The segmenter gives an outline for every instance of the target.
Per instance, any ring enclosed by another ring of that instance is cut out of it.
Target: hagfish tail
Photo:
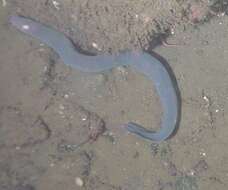
[[[171,136],[176,129],[179,111],[177,91],[176,90],[169,74],[165,66],[157,59],[145,52],[128,52],[120,53],[117,55],[104,54],[102,55],[90,56],[82,54],[77,51],[72,43],[63,33],[31,19],[20,16],[11,16],[10,19],[11,24],[24,33],[28,34],[46,44],[58,53],[58,54],[65,64],[84,72],[92,72],[94,73],[106,71],[118,66],[128,65],[137,71],[141,73],[153,81],[161,102],[163,109],[163,114],[161,122],[161,128],[156,132],[151,131],[133,122],[129,122],[126,126],[127,130],[144,138],[157,142],[165,140]]]

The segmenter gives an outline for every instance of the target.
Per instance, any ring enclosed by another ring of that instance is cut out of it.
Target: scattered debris
[[[109,131],[105,131],[103,134],[103,138],[104,137],[110,142],[114,145],[115,143],[116,145],[116,142],[115,137],[113,133]]]
[[[206,102],[207,103],[207,107],[209,107],[211,102],[210,101],[209,97],[205,95],[204,91],[203,94],[203,98]]]
[[[210,7],[210,11],[215,15],[219,17],[222,17],[227,14],[228,8],[228,2],[225,0],[215,0],[214,2]]]
[[[87,110],[81,106],[79,106],[80,112],[84,113],[84,114],[86,117],[87,118],[83,120],[88,122],[87,123],[86,125],[89,129],[89,139],[92,141],[96,141],[99,136],[104,133],[106,129],[104,120],[101,118],[95,113],[91,112]]]
[[[213,176],[212,176],[208,178],[210,179],[209,180],[213,182],[211,183],[216,183],[224,185],[226,188],[227,186],[222,180],[217,177]]]
[[[60,141],[62,142],[58,144],[57,148],[59,152],[72,152],[76,151],[84,145],[89,142],[90,142],[90,138],[89,138],[84,141],[78,144],[71,144],[65,143],[64,141]]]
[[[171,162],[166,163],[165,166],[166,166],[168,170],[168,174],[171,176],[177,176],[179,172],[178,171],[175,164],[170,161]]]
[[[59,5],[60,7],[60,3],[54,0],[52,2],[52,3],[57,10],[58,10],[60,9]]]
[[[84,184],[83,180],[79,177],[76,177],[75,180],[75,184],[80,187],[82,187]]]
[[[193,23],[197,23],[202,21],[206,19],[208,14],[209,14],[209,9],[208,5],[203,3],[198,2],[196,3],[197,2],[193,3],[189,6],[189,12],[188,16],[189,20]]]
[[[137,159],[138,157],[139,159],[139,155],[140,155],[138,151],[136,151],[133,156],[133,158]]]
[[[2,6],[5,7],[7,5],[6,0],[2,0]]]
[[[150,146],[151,152],[153,156],[156,156],[159,150],[159,144],[155,143],[152,143]]]
[[[193,168],[193,170],[194,174],[199,175],[204,172],[208,169],[208,165],[206,161],[204,160],[200,160]]]
[[[160,149],[160,156],[162,161],[168,162],[172,157],[172,151],[170,146],[168,145],[170,144],[164,144]]]
[[[132,187],[131,189],[132,182],[131,184],[126,187],[128,188],[122,188],[122,186],[114,185],[112,184],[108,181],[107,181],[96,175],[93,175],[89,177],[88,180],[85,185],[86,189],[97,189],[114,190],[122,190],[133,189]],[[137,181],[136,179],[135,181]],[[130,189],[129,187],[130,185]],[[136,189],[135,187],[134,189]],[[141,189],[140,187],[139,189]]]
[[[51,134],[51,130],[48,125],[44,120],[42,117],[42,116],[39,115],[35,121],[32,125],[31,128],[35,127],[39,128],[44,131],[44,135],[41,137],[35,139],[31,138],[33,139],[28,139],[26,142],[21,145],[20,144],[20,148],[24,148],[30,146],[36,146],[34,145],[40,144],[44,142],[50,138]],[[18,145],[17,147],[19,147]]]
[[[48,55],[48,63],[44,68],[44,72],[42,78],[42,83],[40,89],[41,90],[47,89],[51,89],[51,92],[52,90],[54,95],[56,93],[54,87],[54,82],[57,76],[56,69],[56,62],[55,57],[54,57],[50,55],[49,57]]]
[[[213,103],[210,97],[206,95],[204,91],[202,91],[202,97],[205,101],[206,103],[205,108],[207,109],[207,113],[211,128],[214,128],[214,122],[215,118],[214,116],[214,112],[212,108],[212,105]]]

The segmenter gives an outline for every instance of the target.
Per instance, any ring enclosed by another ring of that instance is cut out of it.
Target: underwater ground
[[[47,0],[8,0],[0,2],[0,143],[0,190],[71,190],[75,189],[102,190],[212,190],[217,189],[224,190],[228,188],[228,110],[228,18],[226,13],[227,1],[196,1],[178,0],[167,1],[150,0],[134,1],[90,0],[86,1],[74,0],[55,1]],[[84,50],[91,52],[107,52],[114,53],[127,49],[144,49],[150,52],[154,51],[166,59],[175,74],[181,94],[182,102],[182,112],[180,126],[175,136],[165,142],[156,144],[128,133],[122,128],[118,126],[129,121],[135,121],[151,129],[158,129],[162,115],[159,99],[150,81],[129,68],[118,67],[107,73],[91,75],[66,66],[51,49],[12,27],[8,21],[9,15],[20,14],[43,22],[65,33]],[[86,142],[91,128],[100,128],[105,126],[107,130],[93,143]]]

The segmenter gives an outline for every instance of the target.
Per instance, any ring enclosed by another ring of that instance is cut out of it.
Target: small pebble
[[[75,180],[76,185],[80,187],[82,187],[84,184],[83,180],[79,177],[76,177]]]
[[[172,27],[171,29],[171,34],[174,35],[175,33],[175,31]]]
[[[70,97],[68,96],[70,95],[66,94],[65,93],[64,98],[68,99]]]
[[[29,29],[29,25],[24,25],[23,24],[22,29],[27,30]]]
[[[16,150],[20,150],[22,148],[20,146],[16,146]]]
[[[203,98],[206,102],[209,102],[209,98],[208,97],[204,95]]]
[[[87,116],[83,116],[85,117],[82,117],[82,121],[86,121],[87,120]]]
[[[60,9],[59,8],[60,3],[56,1],[52,1],[53,4],[56,9]]]
[[[101,48],[98,47],[97,43],[93,42],[92,45],[94,48],[100,51],[101,51]]]
[[[44,72],[46,72],[48,71],[48,67],[46,66],[44,66],[44,70],[43,68]]]
[[[192,169],[189,173],[189,175],[194,176],[195,174],[195,173]]]
[[[219,14],[217,14],[218,17],[222,17],[226,15],[225,14],[227,13],[223,12]]]
[[[200,155],[205,157],[206,155],[206,153],[202,151],[201,153],[200,151]]]
[[[98,45],[94,42],[93,41],[92,45],[94,48],[98,48]]]
[[[62,111],[63,110],[65,109],[64,105],[60,104],[59,107]]]
[[[65,114],[61,111],[57,112],[61,115]]]

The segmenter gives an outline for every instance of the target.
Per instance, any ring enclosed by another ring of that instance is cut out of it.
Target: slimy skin
[[[165,140],[171,136],[177,127],[177,121],[179,112],[178,107],[178,101],[176,89],[166,68],[160,61],[149,54],[145,52],[132,52],[128,51],[114,55],[107,54],[92,56],[85,55],[78,52],[70,40],[62,33],[45,25],[35,21],[34,20],[19,16],[10,16],[10,23],[21,31],[39,40],[49,46],[58,54],[65,64],[84,72],[97,73],[106,71],[119,66],[131,66],[135,70],[141,73],[153,81],[155,87],[160,99],[163,109],[163,114],[161,122],[161,129],[156,132],[153,132],[135,123],[131,122],[125,125],[127,130],[144,138],[157,142]]]

